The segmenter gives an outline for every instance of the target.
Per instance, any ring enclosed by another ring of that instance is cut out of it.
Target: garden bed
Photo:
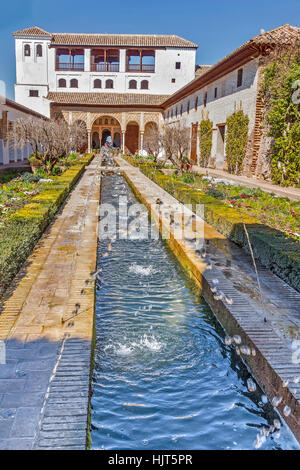
[[[30,201],[28,204],[26,198],[19,202],[23,202],[22,207],[2,218],[2,223],[0,227],[0,295],[7,288],[10,282],[19,270],[47,226],[53,218],[55,214],[83,172],[86,166],[92,159],[94,155],[87,155],[82,158],[73,166],[68,169],[60,176],[51,176],[52,183],[42,183],[39,189],[39,193],[30,197]]]
[[[220,199],[204,192],[204,189],[199,189],[196,184],[187,184],[173,176],[164,175],[161,171],[157,169],[152,165],[140,165],[140,170],[148,177],[184,204],[191,204],[195,212],[197,204],[204,204],[204,217],[206,221],[229,239],[241,246],[248,252],[249,248],[243,224],[244,220],[248,232],[255,256],[261,263],[288,283],[300,292],[300,245],[299,241],[281,231],[262,223],[255,217],[239,210],[242,208],[235,208],[231,205],[225,203]]]

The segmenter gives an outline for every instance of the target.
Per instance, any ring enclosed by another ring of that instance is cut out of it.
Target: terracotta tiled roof
[[[294,40],[298,37],[300,39],[300,27],[294,27],[288,24],[284,25],[269,31],[264,32],[252,38],[249,42],[269,44],[273,43],[276,44],[288,44]]]
[[[119,46],[142,47],[170,47],[197,48],[198,45],[176,35],[148,35],[126,34],[94,34],[72,33],[50,33],[38,27],[34,26],[13,33],[14,36],[51,36],[53,45],[76,46]]]
[[[52,44],[56,45],[97,46],[119,46],[142,47],[187,47],[198,48],[197,44],[191,42],[176,35],[147,35],[125,34],[81,34],[59,33],[54,33],[53,36]]]
[[[12,34],[15,36],[47,36],[52,37],[52,34],[36,26],[32,27],[26,28],[25,29],[17,31]]]
[[[196,65],[195,76],[197,77],[204,74],[205,72],[211,68],[211,65],[198,65],[197,67]]]
[[[105,105],[117,106],[132,105],[159,106],[167,99],[169,95],[158,95],[126,93],[87,92],[49,92],[46,98],[59,104],[69,104],[107,106]]]

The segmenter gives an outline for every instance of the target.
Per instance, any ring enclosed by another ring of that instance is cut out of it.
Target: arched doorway
[[[139,125],[135,122],[129,122],[127,125],[125,137],[125,146],[132,154],[136,153],[139,147]]]
[[[103,146],[104,145],[108,136],[111,136],[111,130],[109,129],[105,129],[102,131],[101,146]]]
[[[113,117],[107,115],[103,115],[103,116],[96,118],[93,123],[92,128],[92,137],[96,132],[99,137],[99,147],[104,145],[106,140],[108,136],[112,136],[114,146],[118,145],[120,148],[121,144],[121,127],[119,121]],[[116,135],[116,140],[115,138]]]
[[[95,149],[100,149],[100,141],[98,132],[93,132],[92,137],[92,148]]]

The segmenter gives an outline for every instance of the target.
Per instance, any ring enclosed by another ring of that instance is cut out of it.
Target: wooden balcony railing
[[[60,62],[56,63],[56,70],[59,71],[70,71],[74,70],[79,71],[84,71],[84,63],[63,63]]]
[[[126,72],[147,72],[151,73],[155,72],[155,64],[127,64]]]
[[[107,72],[119,72],[119,63],[92,63],[91,66],[91,71]]]

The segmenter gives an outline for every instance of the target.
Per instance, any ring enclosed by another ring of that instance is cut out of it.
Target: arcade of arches
[[[108,136],[111,136],[114,147],[121,148],[123,152],[129,152],[133,154],[144,150],[144,137],[147,137],[147,132],[154,127],[161,130],[163,123],[163,118],[160,112],[122,112],[106,113],[78,111],[69,111],[61,109],[61,113],[67,122],[71,123],[79,120],[85,123],[87,129],[88,139],[88,151],[100,148],[105,142]]]

